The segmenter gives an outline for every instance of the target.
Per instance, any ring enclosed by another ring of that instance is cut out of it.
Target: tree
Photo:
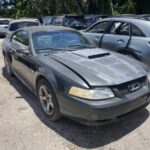
[[[124,5],[120,7],[120,13],[126,13],[124,14],[131,13],[135,13],[135,4],[132,0],[128,0]]]
[[[46,15],[50,15],[67,14],[71,13],[86,14],[108,14],[117,15],[121,13],[149,13],[150,11],[150,5],[149,7],[150,0],[99,0],[8,0],[0,0],[0,15],[3,16],[19,18],[20,17],[38,17]],[[8,7],[9,5],[14,6],[12,7]]]

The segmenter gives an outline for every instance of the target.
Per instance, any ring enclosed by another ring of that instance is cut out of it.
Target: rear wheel
[[[4,54],[4,59],[5,67],[6,71],[9,76],[13,76],[13,74],[12,70],[10,66],[10,62],[6,56]]]
[[[60,119],[61,117],[58,104],[55,93],[51,86],[48,82],[47,80],[43,79],[42,79],[38,82],[37,89],[37,93],[39,101],[40,107],[41,105],[42,110],[51,121],[55,121]]]

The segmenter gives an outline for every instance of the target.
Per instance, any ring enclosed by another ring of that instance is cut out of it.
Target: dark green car
[[[113,122],[119,119],[123,118],[136,111],[145,108],[150,102],[149,95],[150,91],[149,82],[150,76],[147,67],[135,60],[119,54],[99,48],[91,41],[79,32],[75,30],[63,27],[58,27],[52,26],[42,27],[30,27],[17,30],[9,39],[5,39],[3,45],[3,53],[7,72],[10,76],[14,75],[20,79],[38,98],[39,103],[43,111],[49,118],[52,121],[58,120],[62,115],[73,119],[81,123],[92,125],[100,125]]]

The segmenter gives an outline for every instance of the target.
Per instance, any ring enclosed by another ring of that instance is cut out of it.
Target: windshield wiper
[[[63,48],[43,48],[45,49],[40,49],[36,51],[40,53],[54,52],[59,51],[63,52],[68,51],[73,51],[73,49]]]
[[[67,46],[71,48],[75,48],[78,47],[76,48],[80,47],[79,48],[83,47],[84,48],[96,48],[94,46],[81,44],[75,44],[77,45],[73,45]]]

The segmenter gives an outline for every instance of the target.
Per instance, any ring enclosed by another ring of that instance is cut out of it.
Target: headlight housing
[[[90,89],[84,89],[76,87],[71,87],[69,91],[69,93],[70,95],[84,99],[91,100],[101,100],[113,98],[114,96],[113,92],[110,90],[112,89],[106,88]]]

